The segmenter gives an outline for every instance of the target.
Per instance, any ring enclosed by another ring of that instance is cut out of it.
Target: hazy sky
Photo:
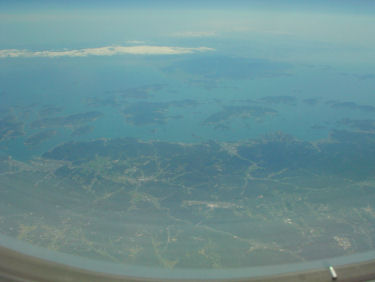
[[[375,43],[375,1],[313,1],[281,1],[232,1],[174,1],[152,1],[10,1],[0,1],[0,49],[32,50],[36,52],[67,49],[100,48],[106,46],[124,46],[133,45],[162,46],[184,48],[210,48],[220,52],[247,56],[250,48],[255,56],[274,59],[303,61],[316,60],[344,61],[365,63],[375,59],[374,53]]]

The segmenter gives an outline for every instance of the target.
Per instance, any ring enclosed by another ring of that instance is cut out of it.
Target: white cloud
[[[187,31],[185,32],[181,32],[173,33],[172,36],[179,37],[211,37],[216,36],[216,33],[211,31]]]
[[[134,44],[138,45],[141,44],[145,44],[145,41],[135,40],[129,40],[125,42],[127,43],[125,44]]]
[[[141,55],[166,55],[189,54],[200,52],[213,51],[215,50],[213,48],[203,47],[190,48],[186,47],[155,46],[154,46],[143,45],[141,46],[108,46],[96,48],[89,48],[73,50],[69,50],[53,51],[49,50],[41,51],[32,51],[24,49],[23,50],[15,49],[6,49],[0,50],[0,58],[34,57],[46,57],[50,58],[63,57],[75,57],[98,56],[108,56],[128,54]]]

